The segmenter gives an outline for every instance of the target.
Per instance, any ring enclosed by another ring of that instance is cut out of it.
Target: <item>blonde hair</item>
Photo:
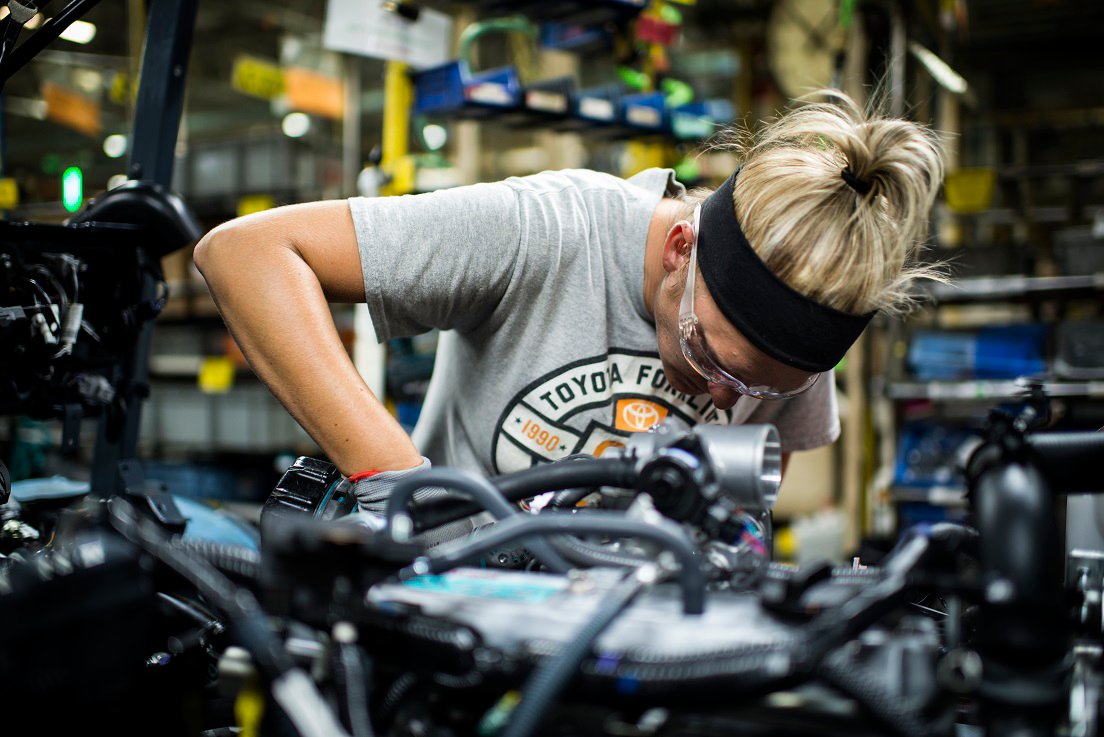
[[[819,303],[855,315],[877,310],[901,314],[914,304],[909,283],[920,277],[946,280],[941,267],[916,262],[928,229],[928,217],[944,175],[943,150],[936,133],[914,122],[884,117],[877,112],[864,112],[845,93],[829,89],[802,100],[800,105],[754,135],[732,135],[714,147],[734,148],[745,162],[734,184],[734,212],[748,240],[765,264],[792,288]],[[872,185],[869,193],[862,195],[841,178],[846,167],[856,178]]]

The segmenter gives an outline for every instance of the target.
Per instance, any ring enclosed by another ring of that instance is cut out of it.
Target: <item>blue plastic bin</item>
[[[622,98],[622,113],[624,123],[633,128],[660,132],[669,129],[670,121],[665,102],[665,96],[661,93],[643,93],[628,95]]]
[[[899,487],[929,489],[935,487],[963,487],[965,482],[960,465],[966,448],[972,446],[979,434],[975,430],[922,421],[904,424],[899,433],[893,485]]]
[[[413,76],[415,91],[414,112],[419,113],[439,113],[459,109],[465,102],[464,89],[470,78],[466,62],[457,60],[423,70]]]
[[[512,67],[503,67],[476,73],[470,72],[467,63],[461,59],[423,70],[412,76],[415,94],[414,112],[425,114],[452,114],[473,109],[511,109],[518,106],[520,97],[520,85],[516,69]]]
[[[1013,379],[1023,376],[1036,375],[1046,371],[1045,346],[1047,334],[1047,326],[1038,324],[1024,324],[985,328],[977,332],[920,331],[913,335],[908,354],[908,366],[918,380],[994,379]]]
[[[975,371],[976,377],[997,379],[1036,375],[1046,371],[1045,346],[1047,334],[1047,326],[1039,324],[1024,324],[986,328],[978,332]]]

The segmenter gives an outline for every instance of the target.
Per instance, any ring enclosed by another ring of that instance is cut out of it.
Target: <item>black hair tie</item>
[[[850,187],[861,195],[865,196],[872,190],[872,183],[868,181],[861,179],[854,175],[849,168],[845,167],[841,173],[841,177]]]

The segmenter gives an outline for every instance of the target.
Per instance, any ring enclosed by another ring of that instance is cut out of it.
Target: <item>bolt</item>
[[[1010,602],[1014,596],[1015,592],[1013,584],[1007,579],[1001,578],[990,582],[985,591],[987,602],[995,604],[1000,604]]]

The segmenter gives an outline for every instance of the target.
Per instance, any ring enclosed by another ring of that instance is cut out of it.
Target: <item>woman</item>
[[[829,91],[824,102],[802,105],[736,146],[744,164],[714,193],[688,195],[669,170],[651,169],[627,180],[591,171],[553,172],[419,195],[301,204],[240,218],[214,229],[198,244],[194,256],[231,331],[254,369],[338,467],[355,481],[362,508],[378,512],[397,478],[432,462],[499,474],[582,451],[598,454],[658,422],[773,422],[779,429],[785,454],[833,442],[839,433],[832,369],[877,311],[895,312],[907,305],[909,281],[932,272],[913,263],[944,169],[936,135],[912,122],[865,115],[843,94]],[[367,301],[378,340],[442,329],[434,376],[412,441],[371,393],[352,365],[334,329],[326,301]]]

